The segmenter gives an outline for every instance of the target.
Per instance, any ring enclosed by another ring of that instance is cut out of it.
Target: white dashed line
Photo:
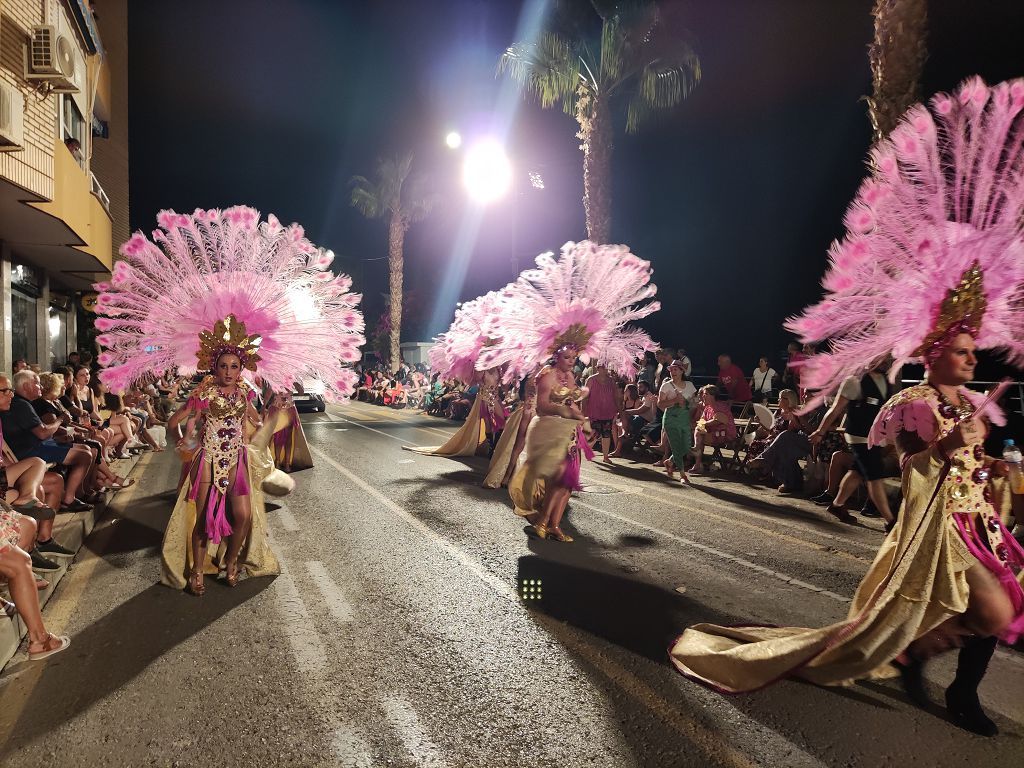
[[[346,624],[354,620],[354,611],[351,605],[346,599],[341,589],[328,572],[322,562],[316,561],[310,561],[305,563],[306,570],[322,596],[328,610],[336,622],[340,624]]]

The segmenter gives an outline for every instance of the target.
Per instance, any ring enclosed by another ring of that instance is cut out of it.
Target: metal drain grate
[[[586,493],[602,495],[606,495],[622,493],[620,489],[605,486],[595,485],[582,486],[582,492]]]

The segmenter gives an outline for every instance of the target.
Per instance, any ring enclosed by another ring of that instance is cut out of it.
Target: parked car
[[[323,386],[317,382],[307,382],[305,386],[295,385],[292,392],[292,399],[297,409],[300,413],[307,412],[325,412],[326,404],[321,391]]]

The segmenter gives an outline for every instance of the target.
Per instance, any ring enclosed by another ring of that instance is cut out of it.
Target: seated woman
[[[91,438],[89,430],[76,425],[71,415],[64,407],[59,398],[63,390],[63,377],[53,373],[44,373],[39,376],[42,396],[31,403],[43,424],[61,423],[65,431],[54,436],[58,443],[82,445],[89,450],[93,460],[92,492],[85,497],[88,502],[93,503],[98,500],[102,489],[110,488],[119,489],[127,487],[133,483],[113,473],[106,464],[102,444]]]
[[[53,635],[46,630],[41,613],[36,582],[32,569],[32,560],[27,550],[31,550],[36,540],[36,526],[33,520],[17,513],[3,501],[0,505],[0,576],[6,579],[13,601],[13,611],[10,603],[4,602],[3,609],[11,617],[15,611],[25,623],[29,634],[28,655],[31,661],[41,660],[64,650],[70,645],[70,637]]]
[[[797,393],[789,388],[779,393],[779,409],[776,413],[772,427],[762,444],[767,444],[756,458],[747,465],[752,469],[762,468],[767,470],[779,484],[778,489],[779,493],[789,493],[799,491],[803,485],[803,474],[798,462],[810,454],[811,446],[807,436],[808,424],[805,417],[798,413],[799,401]]]
[[[721,447],[736,439],[737,432],[729,401],[719,399],[719,391],[716,385],[709,384],[699,389],[698,398],[700,408],[694,434],[694,448],[697,455],[693,473],[704,473],[703,456],[704,446]]]
[[[91,377],[89,370],[81,366],[73,370],[68,367],[57,371],[63,373],[65,384],[64,393],[59,399],[62,405],[71,413],[77,424],[87,429],[91,437],[103,444],[105,460],[109,461],[120,452],[124,442],[123,436],[103,424],[103,420],[99,415],[89,384]]]

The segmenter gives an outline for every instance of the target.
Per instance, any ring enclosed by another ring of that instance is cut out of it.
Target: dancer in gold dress
[[[972,732],[993,736],[998,730],[980,707],[977,692],[998,638],[1013,643],[1024,631],[1024,594],[1020,583],[1024,551],[1004,527],[1003,513],[1015,502],[1006,486],[1007,464],[985,455],[983,444],[990,423],[1001,420],[993,402],[963,387],[974,376],[976,349],[1002,349],[1013,363],[1024,363],[1024,176],[1019,171],[1019,154],[1024,135],[1024,79],[990,88],[974,77],[952,95],[938,94],[930,105],[913,107],[890,136],[872,151],[872,177],[864,182],[846,217],[848,235],[831,249],[832,263],[823,281],[828,296],[788,325],[808,342],[830,339],[830,350],[802,362],[801,382],[822,396],[835,390],[846,377],[862,375],[887,355],[892,355],[891,380],[905,362],[923,362],[927,371],[927,382],[897,394],[882,408],[871,429],[869,444],[894,444],[901,455],[903,500],[898,519],[861,583],[845,620],[820,629],[698,625],[686,630],[670,650],[671,662],[685,675],[726,692],[752,691],[788,675],[831,686],[867,677],[901,676],[905,690],[917,704],[927,702],[922,673],[925,660],[947,649],[960,648],[957,675],[945,694],[951,720]]]

